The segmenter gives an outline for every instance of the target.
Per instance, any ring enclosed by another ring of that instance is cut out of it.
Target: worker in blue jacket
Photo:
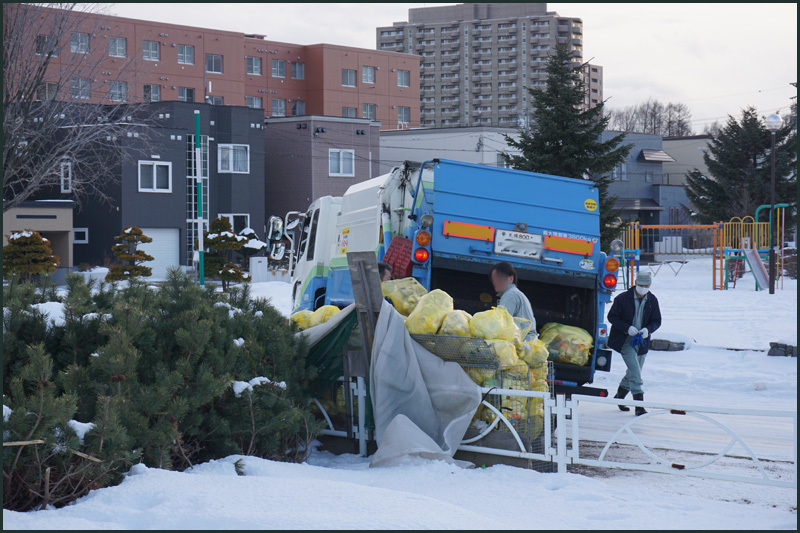
[[[634,400],[644,401],[643,390],[642,370],[648,350],[651,336],[661,325],[661,315],[657,298],[650,292],[651,276],[649,272],[640,271],[636,277],[635,286],[620,294],[616,297],[608,314],[608,320],[611,324],[611,330],[607,343],[609,347],[620,353],[627,367],[626,373],[619,385],[615,398],[622,399],[631,391]],[[635,413],[638,417],[647,412],[644,408],[636,406]],[[630,407],[619,405],[621,411],[630,411]]]

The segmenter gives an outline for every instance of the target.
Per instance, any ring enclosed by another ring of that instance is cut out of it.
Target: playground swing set
[[[643,225],[637,222],[632,222],[626,225],[623,232],[623,249],[618,252],[622,264],[621,279],[625,288],[629,288],[643,261],[657,265],[655,273],[665,264],[677,275],[687,260],[693,257],[713,257],[712,278],[714,290],[725,290],[736,287],[736,282],[747,265],[754,278],[756,291],[769,288],[769,274],[767,268],[769,251],[772,246],[772,214],[768,203],[759,207],[753,217],[735,217],[729,221],[706,225]],[[789,204],[776,204],[774,209],[778,243],[785,242],[785,212]],[[783,246],[778,246],[776,260],[776,288],[783,288],[783,271],[784,257]],[[764,208],[770,212],[769,221],[759,221],[759,214]]]

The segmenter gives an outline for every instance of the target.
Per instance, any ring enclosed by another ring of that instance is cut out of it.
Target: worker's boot
[[[617,399],[624,399],[630,391],[620,386],[614,398]],[[630,411],[630,407],[620,404],[619,403],[618,407],[621,411],[626,412]]]
[[[646,414],[647,412],[644,407],[639,406],[635,406],[635,414],[636,416],[640,416]],[[636,393],[632,395],[634,400],[638,401],[642,401],[644,400],[643,393]]]

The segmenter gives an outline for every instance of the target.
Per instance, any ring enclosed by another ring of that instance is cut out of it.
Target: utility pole
[[[195,169],[197,196],[197,228],[198,242],[199,264],[198,269],[200,286],[204,285],[204,253],[203,230],[203,217],[202,170],[202,155],[200,131],[200,110],[194,110],[195,126]]]

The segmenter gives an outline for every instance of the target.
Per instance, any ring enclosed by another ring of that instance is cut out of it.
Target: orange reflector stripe
[[[544,248],[550,250],[581,255],[592,255],[593,245],[591,241],[546,235],[544,236]]]
[[[443,235],[486,241],[493,241],[495,228],[493,227],[466,223],[444,220]]]

